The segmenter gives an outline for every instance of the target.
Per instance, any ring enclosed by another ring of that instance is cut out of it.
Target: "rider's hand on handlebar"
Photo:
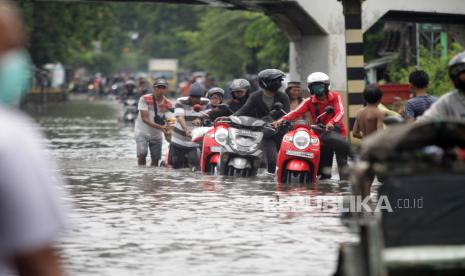
[[[215,122],[216,122],[225,120],[229,118],[228,116],[222,116],[217,118],[216,117]]]
[[[202,125],[202,119],[198,118],[194,119],[193,122],[194,126],[201,127]]]
[[[326,123],[326,131],[330,131],[330,130],[334,129],[334,125],[332,123],[328,123],[327,125]]]
[[[277,120],[279,121],[274,121],[272,124],[273,127],[276,128],[277,128],[282,125],[283,121],[284,120]]]

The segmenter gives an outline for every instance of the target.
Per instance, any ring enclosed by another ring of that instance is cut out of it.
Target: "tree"
[[[288,42],[276,26],[265,16],[259,13],[240,11],[231,11],[200,6],[139,3],[84,3],[38,2],[21,1],[20,5],[30,32],[30,51],[34,62],[38,67],[51,62],[62,62],[67,68],[85,67],[94,72],[100,71],[107,74],[123,70],[132,71],[147,70],[147,61],[151,58],[177,58],[185,68],[196,70],[207,70],[222,78],[242,75],[246,73],[255,73],[259,68],[274,67],[285,69],[288,56]]]
[[[428,91],[430,94],[439,96],[453,89],[453,85],[448,74],[448,61],[455,55],[464,49],[457,43],[453,43],[446,58],[442,59],[439,56],[440,49],[438,48],[432,51],[424,47],[420,48],[420,63],[419,69],[426,71],[430,78],[430,84]],[[416,70],[415,66],[411,66],[404,68],[402,68],[400,59],[397,59],[388,66],[388,75],[393,83],[408,83],[408,79],[409,75],[412,71]]]
[[[259,13],[249,12],[227,11],[215,9],[209,9],[206,16],[202,18],[199,24],[199,31],[189,32],[185,32],[180,35],[187,41],[192,54],[185,58],[185,62],[193,67],[200,68],[215,72],[221,78],[243,75],[247,73],[257,73],[258,67],[273,67],[282,68],[284,63],[288,61],[288,41],[270,19]]]

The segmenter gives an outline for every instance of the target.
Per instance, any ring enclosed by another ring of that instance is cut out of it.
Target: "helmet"
[[[234,79],[231,84],[230,86],[231,92],[241,90],[246,90],[248,93],[249,91],[251,86],[248,80],[244,79]]]
[[[205,90],[201,84],[197,83],[194,83],[190,86],[189,91],[189,96],[196,97],[203,97],[205,94]]]
[[[266,69],[258,73],[258,80],[259,86],[263,89],[273,92],[277,92],[281,87],[283,79],[285,75],[282,71],[275,69]]]
[[[223,98],[224,97],[224,93],[225,93],[223,89],[218,87],[214,87],[212,88],[207,91],[207,96],[209,99],[212,95],[217,94],[221,94],[219,95]]]
[[[454,84],[454,85],[457,89],[461,91],[465,91],[465,81],[459,79],[460,74],[464,72],[465,72],[465,51],[461,53],[460,53],[451,59],[448,65],[449,67],[449,75]]]
[[[126,81],[125,84],[127,86],[131,86],[129,85],[135,86],[136,85],[134,81],[131,79],[130,79]]]
[[[314,72],[308,76],[307,81],[308,88],[311,94],[316,94],[314,95],[320,96],[324,94],[325,93],[329,92],[330,83],[330,79],[328,75],[324,73],[320,72]]]

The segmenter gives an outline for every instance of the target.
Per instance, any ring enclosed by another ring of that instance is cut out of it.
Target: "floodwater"
[[[90,102],[83,100],[48,107],[47,112],[35,116],[47,138],[47,145],[56,160],[65,179],[74,211],[71,217],[72,227],[60,242],[67,270],[70,276],[101,275],[316,275],[330,275],[335,271],[339,242],[355,241],[355,235],[342,225],[339,213],[330,210],[304,208],[308,198],[336,198],[329,196],[348,192],[348,186],[334,181],[319,184],[317,188],[287,190],[277,186],[271,176],[263,174],[253,179],[230,179],[162,168],[137,167],[132,128],[117,123],[118,105],[115,101]]]

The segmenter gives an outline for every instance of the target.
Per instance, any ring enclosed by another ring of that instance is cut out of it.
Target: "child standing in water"
[[[353,130],[353,136],[357,138],[362,139],[367,136],[379,130],[383,130],[384,119],[385,115],[382,111],[378,109],[378,106],[381,101],[382,96],[382,92],[377,84],[371,84],[367,85],[364,91],[364,96],[367,106],[358,111],[354,125]]]

